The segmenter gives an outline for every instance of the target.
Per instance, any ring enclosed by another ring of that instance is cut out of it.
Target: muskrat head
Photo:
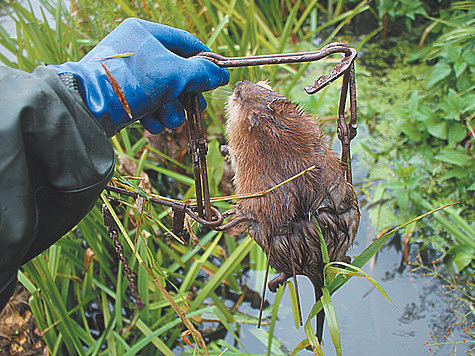
[[[255,83],[245,81],[241,81],[236,83],[233,93],[228,100],[227,115],[227,122],[228,126],[236,125],[240,125],[241,128],[246,127],[249,131],[254,127],[259,126],[261,120],[268,115],[272,116],[272,110],[268,103],[280,99],[282,100],[286,98],[278,93],[273,91],[266,81],[262,81]]]
[[[260,132],[266,136],[270,135],[275,136],[279,136],[279,131],[294,131],[294,125],[302,121],[303,116],[308,116],[299,106],[293,103],[283,95],[277,92],[273,91],[267,81],[261,81],[257,83],[244,81],[236,83],[233,93],[228,99],[227,116],[227,131],[236,129],[235,125],[241,130],[245,128],[249,132],[253,131]]]
[[[315,133],[316,127],[316,120],[299,106],[293,103],[283,95],[273,90],[266,81],[255,83],[245,81],[236,83],[233,93],[228,100],[226,130],[230,138],[239,135],[239,139],[242,140],[249,134],[260,140],[277,140],[292,141],[309,132]]]

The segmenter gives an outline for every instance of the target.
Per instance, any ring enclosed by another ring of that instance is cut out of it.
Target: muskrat
[[[234,182],[236,193],[250,193],[264,191],[307,169],[311,166],[315,168],[263,196],[240,199],[236,206],[237,216],[247,219],[250,234],[265,252],[269,263],[280,275],[269,282],[268,287],[273,292],[290,277],[298,274],[308,276],[314,287],[316,300],[320,299],[323,282],[323,263],[316,219],[320,227],[328,249],[330,261],[347,261],[346,253],[355,238],[360,218],[357,196],[352,186],[346,179],[343,164],[328,147],[328,143],[321,131],[317,119],[279,93],[272,90],[266,82],[254,83],[245,81],[238,82],[228,100],[226,130],[232,165],[235,171]],[[317,337],[321,341],[324,315],[323,310],[317,316]]]

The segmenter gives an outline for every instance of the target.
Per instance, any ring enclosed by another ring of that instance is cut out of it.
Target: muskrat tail
[[[322,343],[323,330],[325,313],[324,312],[323,307],[322,310],[317,314],[316,319],[316,336],[319,342]],[[321,298],[323,294],[321,288],[322,284],[319,278],[310,278],[311,281],[314,287],[315,298],[315,302],[318,302]]]
[[[268,275],[270,264],[270,252],[268,256],[267,255],[267,260],[265,273],[265,277],[263,289],[261,299],[259,314],[258,319],[258,323],[257,328],[260,328],[262,319],[262,316],[265,298],[265,293],[267,285]]]

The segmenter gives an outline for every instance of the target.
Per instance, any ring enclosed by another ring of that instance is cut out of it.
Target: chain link
[[[137,309],[141,310],[145,305],[138,293],[136,285],[136,280],[135,275],[128,266],[128,261],[124,254],[122,246],[118,239],[118,234],[116,224],[109,209],[106,204],[102,204],[102,211],[104,224],[107,228],[107,231],[115,246],[115,250],[118,257],[123,266],[126,275],[128,280],[128,285],[131,293],[134,298]]]

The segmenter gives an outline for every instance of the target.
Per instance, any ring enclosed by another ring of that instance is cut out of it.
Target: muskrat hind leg
[[[284,272],[281,272],[277,277],[268,282],[268,284],[269,290],[275,293],[280,285],[283,285],[287,280],[289,278],[293,275],[289,274],[288,274]]]

